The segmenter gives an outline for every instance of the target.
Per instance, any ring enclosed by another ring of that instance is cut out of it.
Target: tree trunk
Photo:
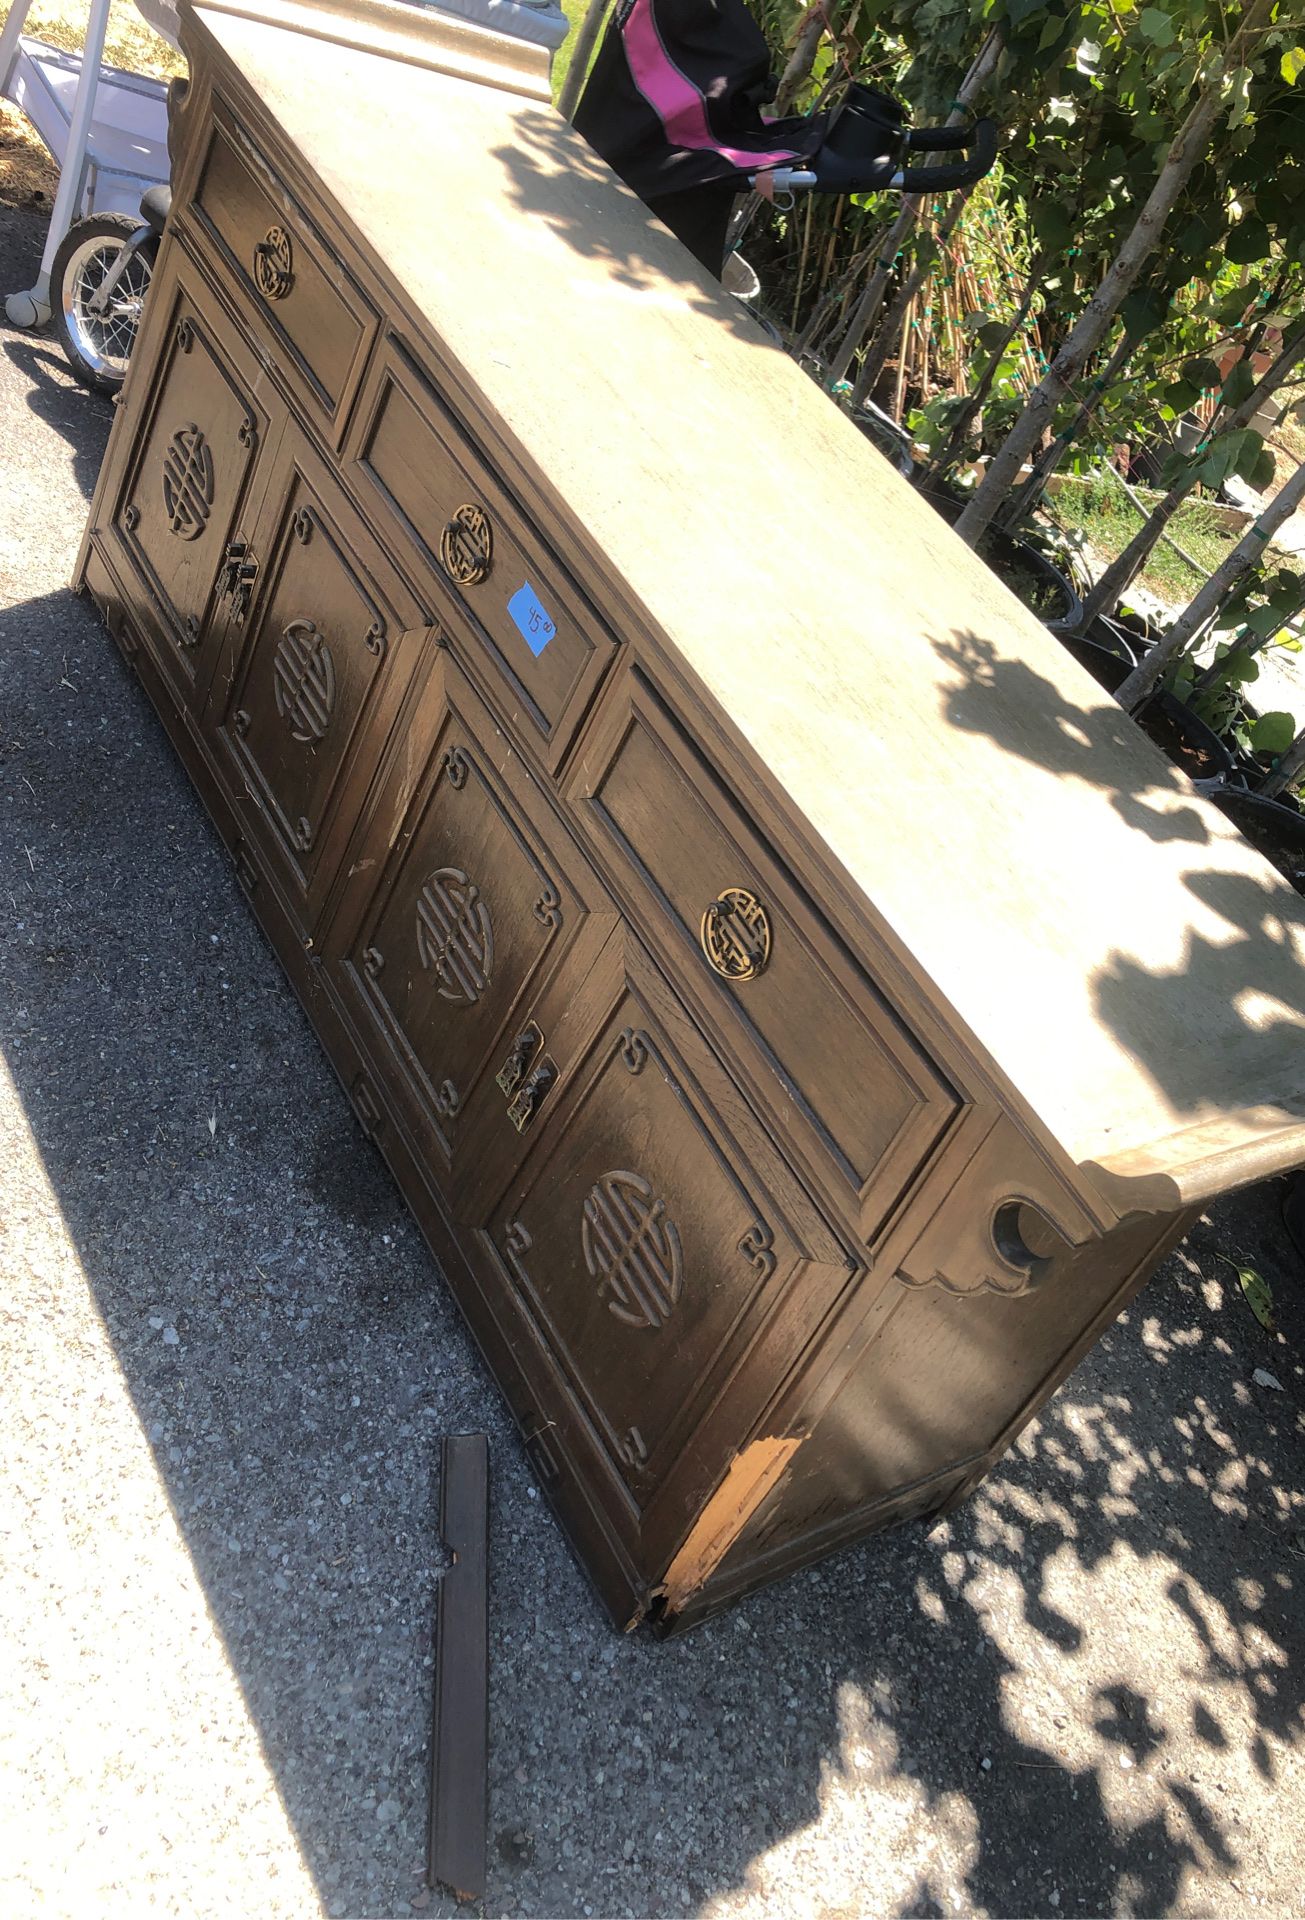
[[[1044,378],[1035,389],[955,529],[973,547],[1005,499],[1024,462],[1051,423],[1056,410],[1102,340],[1109,325],[1159,243],[1166,220],[1197,163],[1207,151],[1213,129],[1223,109],[1222,80],[1242,63],[1248,36],[1258,31],[1271,12],[1273,0],[1255,0],[1220,58],[1168,152],[1157,182],[1108,272]]]
[[[1006,509],[995,517],[1006,527],[1013,526],[1035,507],[1045,492],[1047,483],[1060,464],[1097,403],[1095,397],[1107,389],[1126,362],[1134,343],[1125,332],[1116,346],[1102,374],[1091,384],[1088,397],[1082,401],[1068,424],[1034,460],[1028,479],[1012,497]]]
[[[827,378],[831,386],[844,378],[859,345],[872,325],[880,309],[893,265],[918,216],[922,202],[918,197],[908,196],[885,241],[866,289],[855,309],[852,320],[834,357],[827,368]],[[997,64],[1004,42],[1000,29],[992,29],[958,89],[955,105],[944,123],[948,126],[959,125],[966,121],[968,105],[979,94]]]
[[[958,459],[971,423],[981,411],[991,391],[1001,359],[1027,319],[1033,302],[1041,288],[1042,273],[1046,262],[1045,255],[1039,252],[1031,265],[1021,303],[1005,334],[1001,344],[992,354],[987,367],[972,394],[968,396],[949,433],[947,441],[934,463],[935,472],[942,474]]]
[[[1162,497],[1140,530],[1107,569],[1085,599],[1080,632],[1102,611],[1110,612],[1136,576],[1176,512],[1196,483],[1194,474],[1179,481]],[[1278,357],[1244,402],[1230,414],[1224,431],[1239,431],[1248,425],[1269,395],[1277,389],[1305,356],[1305,323],[1286,340]]]
[[[571,120],[587,77],[593,54],[612,0],[591,0],[580,26],[572,50],[571,59],[566,78],[557,102],[558,110],[567,121]]]
[[[1262,782],[1257,790],[1262,797],[1275,798],[1288,791],[1305,773],[1305,730],[1302,730],[1288,750],[1281,758],[1269,776]]]
[[[782,118],[789,113],[796,95],[811,74],[821,38],[830,22],[825,0],[815,0],[800,23],[792,53],[784,69],[774,101],[774,116]]]
[[[908,311],[932,265],[917,252],[916,260],[900,287],[886,319],[858,374],[853,393],[854,403],[859,404],[870,395],[903,328]],[[936,236],[936,247],[941,250],[956,227],[971,190],[963,189],[954,194],[952,204]]]
[[[1305,461],[1289,480],[1184,611],[1120,687],[1115,698],[1131,711],[1151,692],[1169,666],[1216,613],[1235,587],[1261,564],[1270,537],[1295,512],[1305,495]]]

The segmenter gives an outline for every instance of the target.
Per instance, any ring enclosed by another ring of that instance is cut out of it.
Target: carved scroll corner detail
[[[532,912],[537,921],[549,931],[554,931],[563,923],[559,896],[552,886],[547,886],[533,904]]]
[[[639,1074],[647,1063],[650,1052],[650,1044],[645,1034],[632,1028],[626,1028],[622,1033],[620,1047],[620,1056],[624,1065],[631,1074]]]
[[[773,1233],[765,1221],[757,1220],[738,1241],[738,1249],[750,1262],[762,1280],[768,1280],[774,1272],[777,1264],[773,1248]]]
[[[446,750],[442,757],[441,766],[451,785],[460,792],[465,786],[470,770],[470,763],[463,749],[459,746],[453,746]]]

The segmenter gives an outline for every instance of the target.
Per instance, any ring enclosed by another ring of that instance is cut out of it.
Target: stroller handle
[[[997,127],[993,120],[985,117],[975,122],[971,128],[947,128],[914,130],[908,137],[908,146],[915,151],[949,151],[971,149],[970,158],[962,162],[903,169],[900,178],[902,190],[909,193],[940,191],[974,184],[990,171],[997,154]]]

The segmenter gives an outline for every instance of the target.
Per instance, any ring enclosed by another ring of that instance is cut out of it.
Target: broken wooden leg
[[[486,1435],[446,1435],[441,1452],[440,1530],[452,1561],[438,1585],[436,1600],[434,1716],[427,1883],[448,1885],[460,1898],[484,1898],[486,1879],[487,1725],[488,1684],[487,1579],[488,1452]]]

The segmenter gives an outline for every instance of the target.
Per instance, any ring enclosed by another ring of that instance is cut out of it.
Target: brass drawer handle
[[[724,890],[706,909],[701,921],[700,941],[708,963],[719,976],[734,982],[755,978],[764,970],[770,959],[772,947],[772,930],[769,915],[757,895],[748,889],[731,887]]]
[[[257,242],[253,250],[253,278],[260,293],[270,302],[285,298],[291,291],[294,283],[293,262],[293,247],[290,235],[281,226],[273,225],[262,240]]]
[[[488,516],[481,506],[469,503],[459,507],[443,529],[440,540],[440,558],[445,571],[456,584],[463,586],[482,583],[489,575],[493,565],[493,528]]]

